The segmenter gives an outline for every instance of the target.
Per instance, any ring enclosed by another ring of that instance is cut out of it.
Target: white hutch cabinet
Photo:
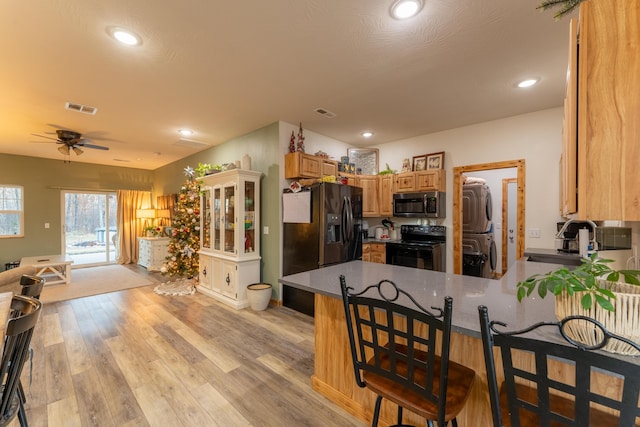
[[[201,246],[199,252],[199,283],[196,289],[203,293],[238,309],[248,306],[246,291],[248,285],[260,282],[260,184],[261,172],[237,169],[198,178],[201,186]]]

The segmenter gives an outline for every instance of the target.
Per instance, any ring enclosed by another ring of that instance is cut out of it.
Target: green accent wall
[[[22,156],[0,154],[0,184],[24,186],[24,237],[16,238],[0,238],[0,270],[4,270],[4,263],[18,261],[23,257],[61,253],[62,224],[61,190],[92,190],[99,191],[123,189],[151,191],[153,186],[153,171],[138,169],[72,162],[67,164],[60,160],[56,160]],[[51,225],[47,230],[44,226],[45,222]]]
[[[200,163],[220,164],[231,163],[241,159],[244,154],[248,154],[251,158],[252,170],[261,171],[263,175],[261,181],[261,227],[269,226],[269,235],[261,234],[261,281],[272,284],[274,291],[273,298],[280,299],[277,293],[278,286],[280,259],[280,196],[281,190],[279,180],[282,155],[279,148],[279,122],[272,124],[180,160],[165,166],[154,171],[154,196],[165,194],[178,193],[181,186],[185,179],[184,169],[189,166],[195,168]]]

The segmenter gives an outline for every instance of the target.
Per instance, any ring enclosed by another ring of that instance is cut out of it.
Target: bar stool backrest
[[[640,426],[639,394],[640,390],[640,364],[630,356],[618,356],[597,351],[606,345],[609,340],[620,340],[640,351],[638,344],[609,332],[603,325],[593,319],[582,316],[570,316],[558,322],[541,322],[519,331],[507,331],[505,322],[490,321],[487,306],[478,306],[479,316],[494,426],[576,426]],[[566,332],[573,322],[585,322],[592,325],[593,334],[602,340],[596,345],[587,346],[569,337]],[[502,386],[498,387],[496,362],[494,358],[493,347],[499,348],[504,379]],[[621,390],[620,396],[614,397],[610,390],[612,386]],[[540,334],[551,339],[557,339],[558,343],[539,339]],[[537,333],[537,337],[525,336],[531,333]],[[557,329],[549,331],[548,326]]]
[[[400,289],[392,281],[384,280],[357,293],[353,293],[353,288],[347,287],[344,276],[340,276],[340,280],[356,382],[361,387],[365,387],[362,372],[367,371],[386,378],[396,383],[399,390],[406,389],[413,391],[438,406],[438,425],[444,425],[452,309],[452,300],[449,296],[444,299],[444,309],[432,307],[433,313],[419,305],[411,295]],[[400,299],[406,306],[397,303]]]
[[[20,280],[20,285],[22,286],[21,295],[27,296],[39,299],[45,282],[44,278],[37,276],[27,275],[23,275]]]

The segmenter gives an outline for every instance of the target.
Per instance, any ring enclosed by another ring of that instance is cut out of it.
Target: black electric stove
[[[446,269],[446,227],[435,225],[401,225],[401,240],[386,243],[387,264],[398,265],[444,272]]]

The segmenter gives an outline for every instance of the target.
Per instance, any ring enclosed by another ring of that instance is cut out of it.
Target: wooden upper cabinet
[[[569,56],[565,94],[564,107],[563,130],[562,136],[563,140],[561,160],[560,163],[560,209],[561,215],[569,215],[577,212],[577,99],[577,86],[578,58],[577,21],[573,18],[570,22],[569,49]]]
[[[578,217],[582,219],[640,221],[640,175],[637,171],[640,152],[640,1],[599,0],[582,3],[580,7],[580,44],[578,74]]]
[[[430,170],[414,172],[407,172],[396,174],[395,192],[399,193],[408,192],[439,191],[446,191],[445,170],[443,169],[436,170]]]
[[[323,164],[323,159],[319,157],[299,152],[292,153],[285,154],[285,179],[308,178],[319,178],[322,176]]]
[[[395,175],[396,179],[395,180],[395,192],[399,193],[406,192],[410,192],[415,191],[415,185],[416,179],[415,172],[402,172],[404,173],[399,173]]]
[[[362,211],[363,217],[374,217],[379,216],[378,193],[378,175],[356,175],[356,186],[361,187],[363,191]]]
[[[338,163],[339,162],[326,159],[322,159],[322,176],[331,176],[329,175],[337,176],[338,174]]]
[[[446,191],[445,178],[445,170],[441,169],[436,170],[432,170],[422,171],[416,172],[416,191]]]
[[[379,210],[380,216],[393,216],[393,197],[394,175],[390,174],[386,175],[378,175],[378,196]]]

